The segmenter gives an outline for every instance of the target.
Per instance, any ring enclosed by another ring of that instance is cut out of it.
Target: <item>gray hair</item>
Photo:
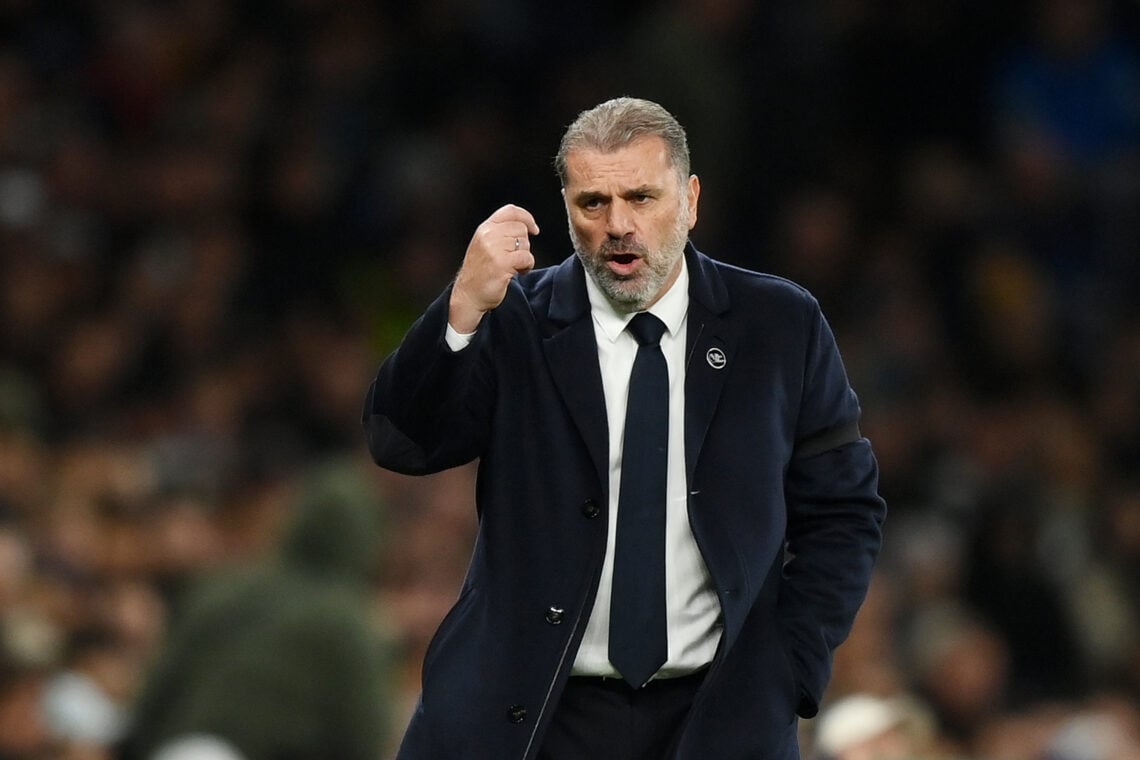
[[[590,149],[605,153],[610,153],[629,145],[641,137],[656,136],[664,140],[670,165],[676,170],[682,181],[690,175],[690,156],[685,130],[675,117],[660,105],[648,100],[620,96],[602,103],[579,114],[563,135],[553,166],[564,187],[567,181],[567,155],[575,149]]]

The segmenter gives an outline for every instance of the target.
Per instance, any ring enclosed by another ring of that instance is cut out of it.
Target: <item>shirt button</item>
[[[596,517],[601,513],[601,509],[596,499],[592,498],[587,498],[582,506],[582,512],[584,516],[591,519]]]
[[[507,717],[510,722],[518,725],[526,720],[527,711],[525,707],[521,705],[513,705],[508,708]]]
[[[551,606],[545,613],[545,619],[548,624],[553,625],[558,625],[562,623],[564,619],[564,609]]]

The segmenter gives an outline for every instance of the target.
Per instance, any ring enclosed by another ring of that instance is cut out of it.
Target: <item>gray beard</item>
[[[678,218],[673,233],[660,250],[651,252],[643,246],[624,245],[619,241],[604,241],[597,251],[588,252],[570,224],[570,237],[577,255],[587,273],[618,312],[625,313],[642,311],[656,298],[674,270],[683,254],[688,237],[688,216],[686,208]],[[607,255],[613,251],[632,251],[642,257],[646,265],[637,278],[628,279],[615,276],[606,264]]]

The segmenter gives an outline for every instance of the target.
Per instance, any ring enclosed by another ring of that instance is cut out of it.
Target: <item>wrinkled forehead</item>
[[[660,137],[646,136],[612,150],[605,150],[584,146],[574,148],[566,153],[566,189],[576,191],[596,189],[612,186],[636,187],[643,186],[665,186],[677,182],[680,178],[677,168],[673,166],[667,146]]]

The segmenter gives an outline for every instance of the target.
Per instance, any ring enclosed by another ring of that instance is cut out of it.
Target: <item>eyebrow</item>
[[[608,195],[597,191],[581,191],[573,195],[574,202],[578,204],[583,204],[590,201],[597,200],[604,200],[608,198]]]
[[[599,191],[585,190],[577,193],[573,196],[573,200],[579,204],[595,200],[606,200],[610,198],[610,194]],[[637,187],[624,191],[620,195],[624,198],[630,198],[641,195],[649,195],[651,196],[659,194],[660,189],[650,185],[644,184]]]
[[[660,192],[659,188],[648,185],[642,185],[632,189],[624,193],[623,197],[632,197],[642,195],[649,195],[651,196],[656,195]]]

